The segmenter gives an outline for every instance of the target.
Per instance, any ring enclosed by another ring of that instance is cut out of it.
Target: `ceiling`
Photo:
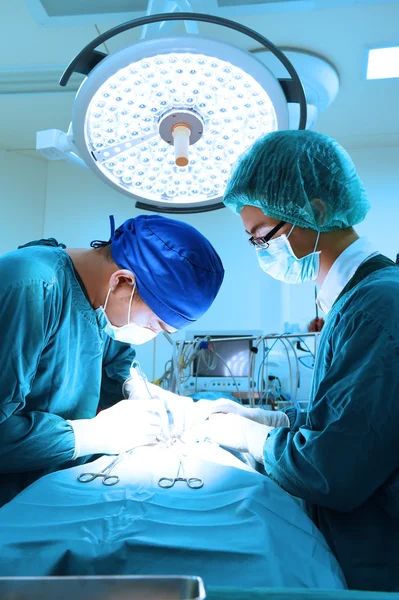
[[[364,79],[366,48],[399,44],[399,2],[386,2],[375,0],[327,0],[276,2],[261,3],[257,0],[253,5],[235,2],[224,2],[220,14],[225,17],[237,18],[242,23],[257,30],[279,46],[296,48],[311,51],[327,59],[338,71],[341,83],[337,100],[318,118],[316,129],[333,136],[348,148],[399,146],[399,79],[368,81]],[[52,128],[67,129],[75,93],[67,88],[54,91],[53,83],[71,59],[90,41],[98,35],[97,30],[104,31],[129,17],[143,15],[123,13],[123,19],[108,18],[104,11],[105,0],[101,0],[102,14],[96,17],[86,15],[83,22],[76,18],[48,20],[42,25],[32,8],[32,3],[40,0],[14,0],[0,3],[0,148],[29,151],[34,149],[36,130]],[[248,50],[256,47],[252,41],[229,30],[201,23],[199,33],[228,41]],[[139,31],[132,31],[108,42],[108,49],[112,51],[137,39]],[[207,3],[216,0],[201,0],[202,12]],[[114,0],[108,0],[111,7]]]

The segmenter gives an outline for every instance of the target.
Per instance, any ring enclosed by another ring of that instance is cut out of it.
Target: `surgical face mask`
[[[258,262],[262,270],[274,278],[280,281],[291,284],[297,284],[315,280],[318,276],[320,265],[320,251],[316,252],[320,234],[318,234],[313,252],[299,259],[295,256],[288,238],[291,234],[295,226],[293,226],[288,236],[284,234],[275,239],[269,240],[267,248],[261,248],[257,249]]]
[[[157,334],[150,329],[141,327],[135,324],[130,322],[131,308],[136,285],[134,286],[132,292],[129,304],[128,313],[128,323],[121,327],[114,326],[109,320],[106,312],[106,308],[111,291],[111,289],[109,289],[104,306],[96,310],[100,311],[105,316],[106,322],[104,329],[104,331],[108,336],[117,341],[133,345],[141,345],[155,338]]]

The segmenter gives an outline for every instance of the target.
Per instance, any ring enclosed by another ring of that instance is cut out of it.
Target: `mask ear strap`
[[[313,253],[314,252],[316,252],[316,248],[317,248],[320,236],[320,232],[319,231],[317,236],[315,245]]]
[[[288,235],[287,234],[287,238],[288,240],[290,236],[295,227],[295,225],[293,225]]]
[[[104,306],[104,311],[105,311],[107,306],[111,291],[112,291],[111,288],[109,288],[106,298]]]
[[[128,315],[128,326],[130,323],[131,310],[133,298],[136,287],[136,284],[134,284],[130,300],[129,304]]]

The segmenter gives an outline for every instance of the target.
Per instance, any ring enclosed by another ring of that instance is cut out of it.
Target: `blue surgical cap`
[[[336,141],[323,134],[304,130],[296,131],[292,130],[271,133],[257,141],[239,161],[228,184],[224,198],[225,205],[238,213],[247,205],[259,207],[267,216],[290,223],[303,228],[308,228],[321,232],[335,231],[353,226],[364,219],[369,209],[366,193],[350,156]]]
[[[148,216],[143,215],[125,221],[111,236],[111,251],[114,262],[121,268],[128,269],[134,273],[138,292],[143,300],[160,319],[170,326],[179,329],[195,321],[207,311],[215,299],[223,281],[224,271],[221,260],[210,242],[195,228],[183,222],[155,215]]]

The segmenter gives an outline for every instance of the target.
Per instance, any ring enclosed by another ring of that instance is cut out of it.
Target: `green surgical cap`
[[[245,205],[251,205],[259,208],[269,217],[284,221],[303,228],[308,228],[322,232],[334,231],[350,227],[362,221],[370,209],[365,190],[348,153],[334,140],[323,134],[305,130],[272,132],[256,142],[239,161],[228,183],[224,198],[224,204],[237,213],[241,211]]]

